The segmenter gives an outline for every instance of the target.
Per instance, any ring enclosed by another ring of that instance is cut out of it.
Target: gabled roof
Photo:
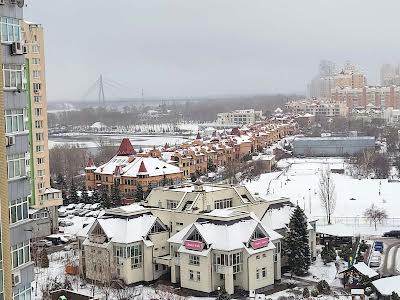
[[[167,242],[182,244],[189,236],[195,230],[201,235],[205,242],[213,249],[225,251],[228,251],[245,248],[245,244],[249,242],[255,230],[258,229],[266,234],[271,240],[275,240],[281,238],[279,234],[271,230],[266,229],[252,214],[252,217],[227,222],[213,222],[212,220],[206,221],[202,219],[201,222],[196,222],[186,227],[171,237]],[[271,242],[269,245],[270,249],[274,249],[275,247]]]
[[[126,155],[132,155],[136,154],[136,152],[133,147],[129,139],[130,138],[123,138],[121,142],[120,146],[118,150],[117,155],[121,156]]]
[[[90,157],[85,168],[87,170],[92,170],[96,169],[96,167],[93,159],[91,158]]]
[[[98,224],[101,227],[104,233],[111,241],[115,243],[128,244],[144,240],[157,220],[157,217],[151,214],[145,214],[132,218],[100,218],[95,221],[88,233],[89,236],[91,232]],[[158,222],[162,223],[158,219]]]

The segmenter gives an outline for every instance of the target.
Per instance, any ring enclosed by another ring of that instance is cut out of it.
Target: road
[[[386,239],[382,240],[384,241],[386,248],[384,251],[384,253],[381,265],[378,271],[383,277],[395,275],[400,275],[400,270],[398,270],[397,266],[400,266],[400,240],[398,239]]]

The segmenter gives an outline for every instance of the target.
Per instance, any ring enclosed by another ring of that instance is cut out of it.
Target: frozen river
[[[161,146],[165,145],[166,142],[170,145],[180,144],[190,139],[186,136],[159,135],[144,135],[114,134],[110,135],[104,134],[67,134],[65,135],[49,136],[49,148],[51,149],[58,145],[63,145],[67,144],[72,145],[78,145],[83,148],[88,148],[95,151],[95,149],[99,147],[100,144],[105,144],[118,146],[123,138],[128,137],[131,141],[135,148],[141,147],[146,148],[146,147]]]

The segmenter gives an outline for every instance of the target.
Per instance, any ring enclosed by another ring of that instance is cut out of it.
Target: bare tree
[[[374,223],[375,231],[378,223],[382,223],[388,216],[385,210],[385,209],[377,207],[373,204],[371,206],[364,211],[364,216],[371,222],[369,223]]]
[[[327,218],[328,224],[331,224],[331,217],[335,209],[336,203],[335,186],[331,175],[331,171],[329,167],[322,169],[320,173],[319,184],[319,195],[322,206],[325,212]]]

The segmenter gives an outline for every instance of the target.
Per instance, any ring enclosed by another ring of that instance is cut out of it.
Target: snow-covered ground
[[[279,166],[285,171],[262,174],[258,180],[245,183],[251,192],[267,198],[271,195],[289,197],[294,203],[298,202],[299,205],[315,216],[324,216],[324,211],[321,206],[318,194],[319,174],[322,168],[329,166],[331,169],[347,167],[343,158],[313,158],[301,159],[294,158],[279,161]],[[374,203],[376,206],[385,208],[388,214],[389,218],[400,216],[400,203],[399,199],[400,183],[389,183],[388,180],[370,179],[363,179],[359,180],[348,175],[340,174],[331,174],[336,188],[336,208],[333,216],[342,218],[341,223],[346,223],[346,217],[350,217],[348,223],[353,225],[355,217],[361,217],[365,209]],[[388,220],[388,226],[398,225],[397,220]]]

